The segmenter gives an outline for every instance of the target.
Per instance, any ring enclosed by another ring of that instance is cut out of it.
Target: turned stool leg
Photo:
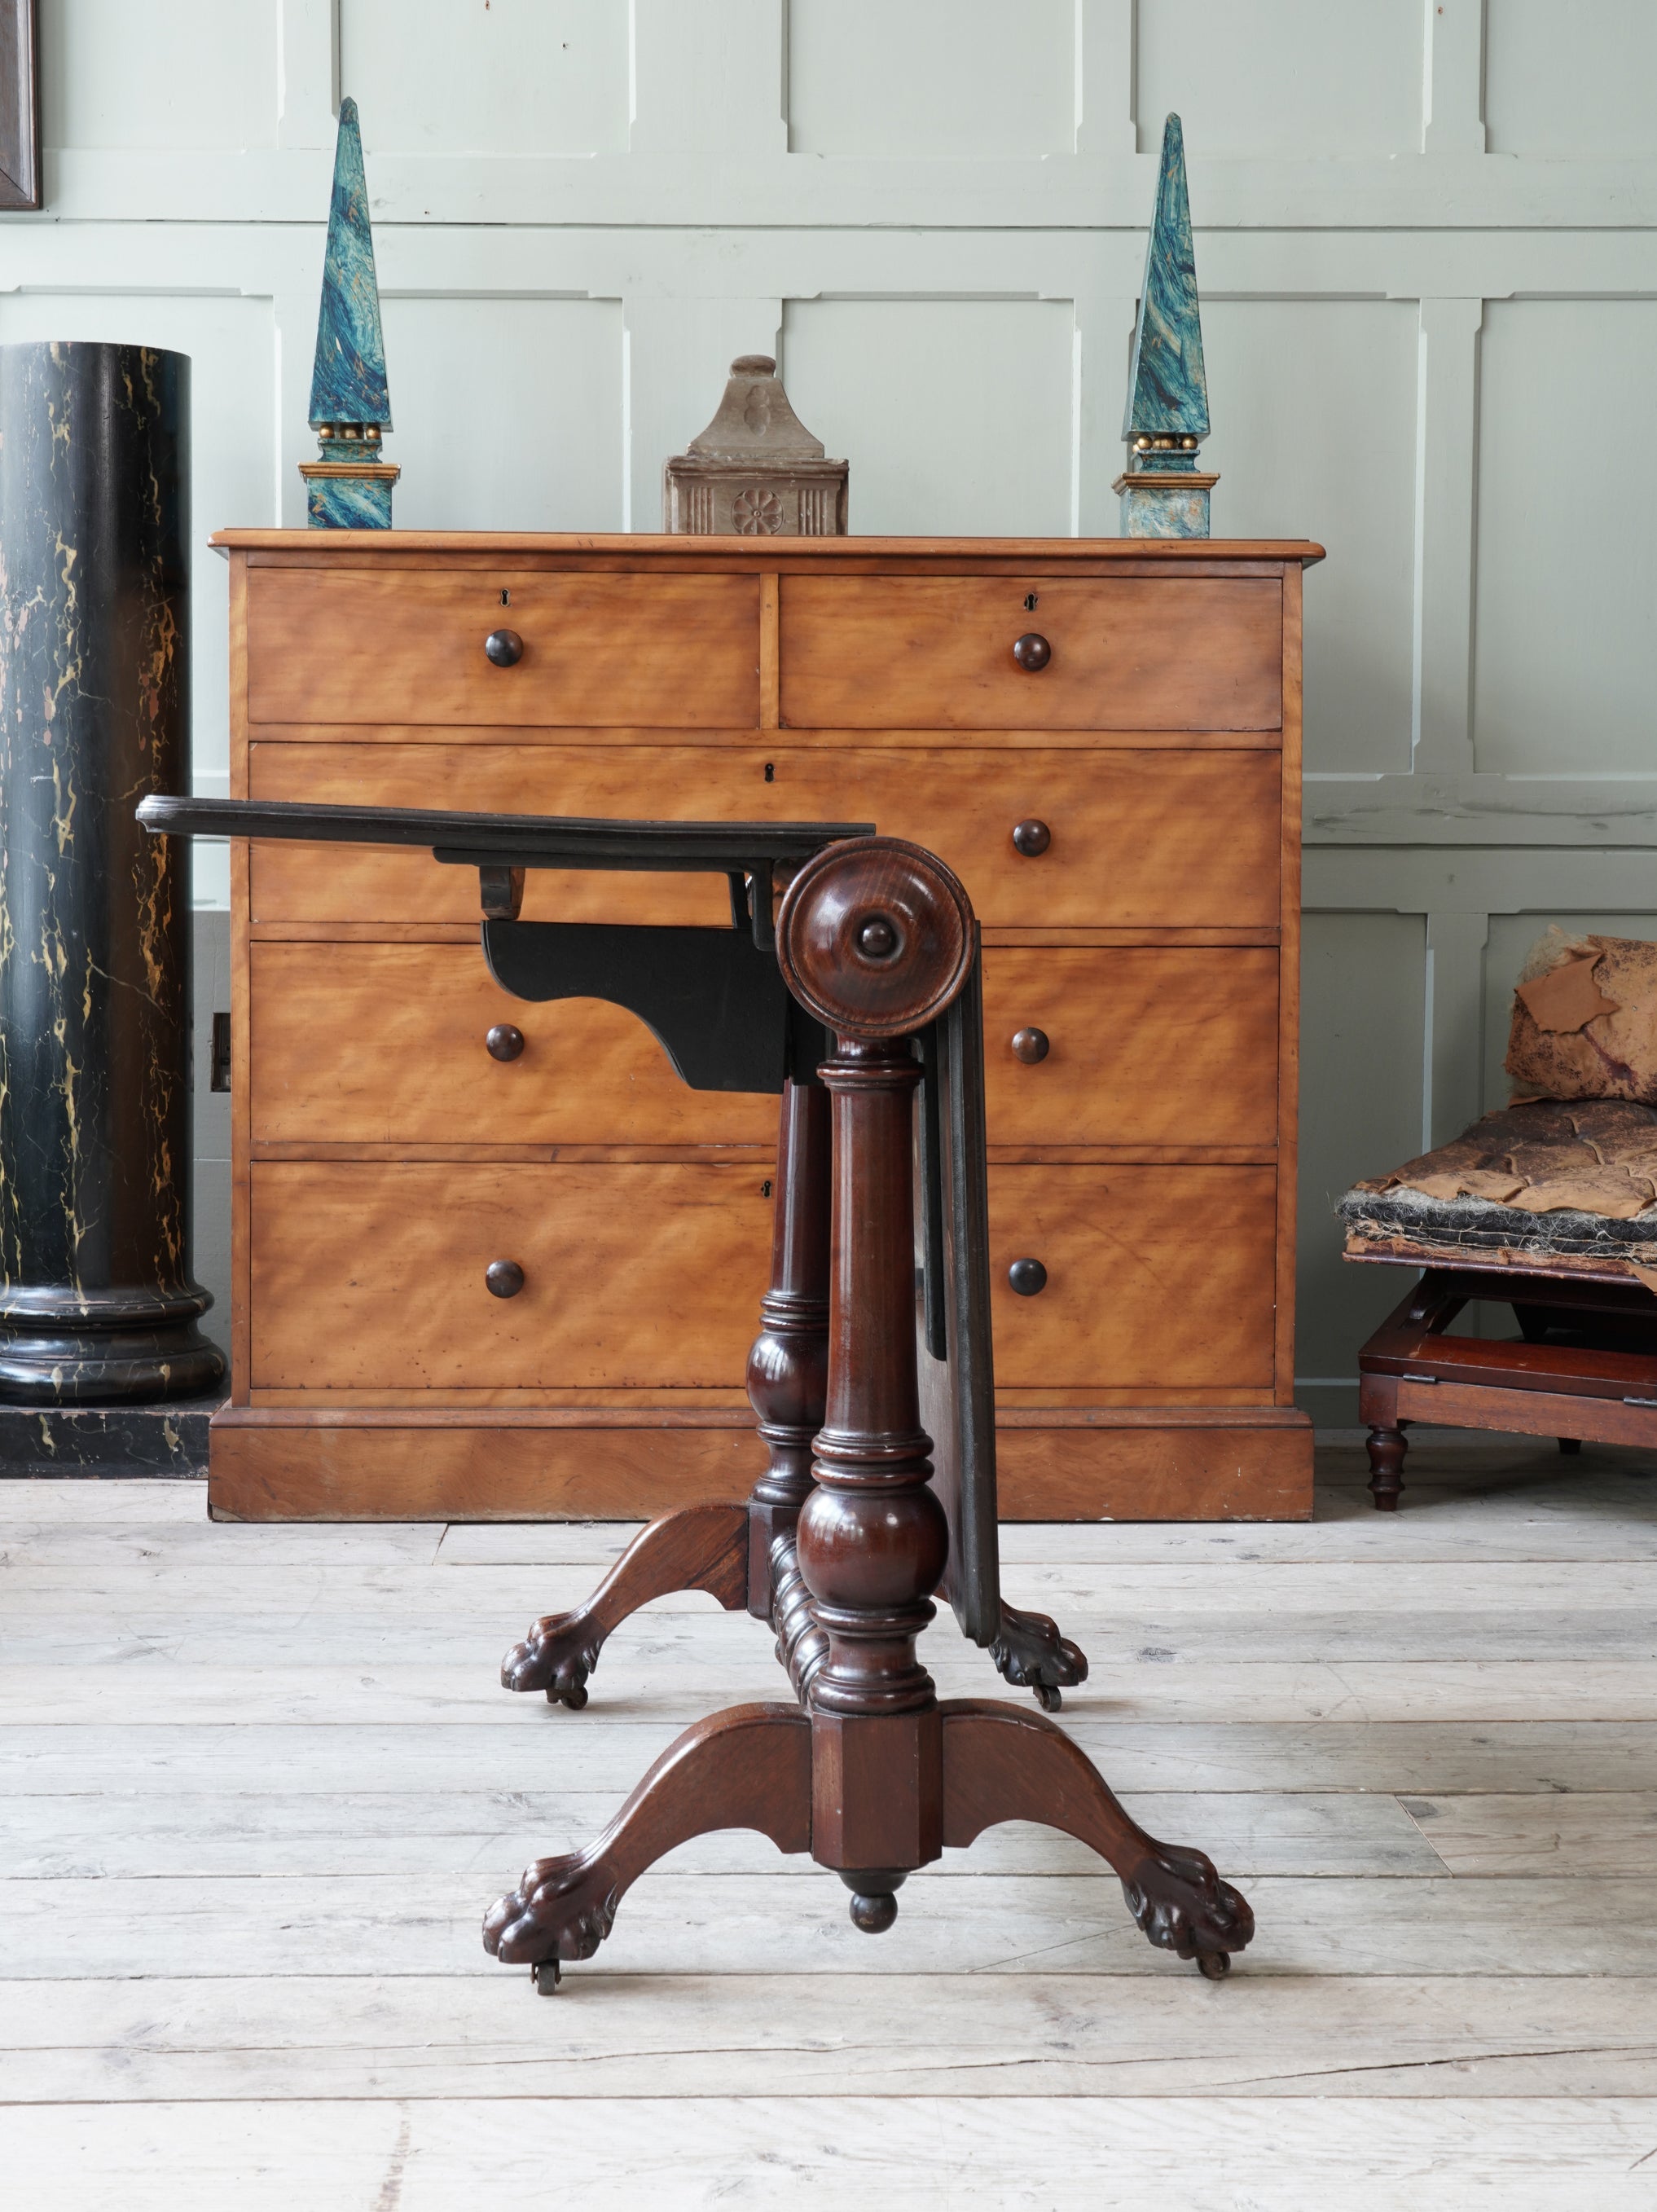
[[[1395,1510],[1403,1488],[1402,1471],[1407,1446],[1401,1427],[1375,1425],[1369,1429],[1367,1448],[1371,1475],[1369,1486],[1376,1510]]]

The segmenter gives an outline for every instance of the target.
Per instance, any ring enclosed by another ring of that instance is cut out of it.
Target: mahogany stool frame
[[[1583,1440],[1657,1447],[1657,1297],[1640,1283],[1573,1271],[1504,1265],[1484,1267],[1430,1265],[1359,1353],[1360,1420],[1367,1426],[1371,1495],[1377,1510],[1395,1510],[1402,1491],[1407,1430],[1412,1421],[1557,1437],[1563,1454],[1575,1454]],[[1466,1305],[1482,1302],[1511,1306],[1522,1334],[1517,1342],[1449,1336],[1448,1326]],[[1380,1256],[1372,1264],[1407,1264]]]

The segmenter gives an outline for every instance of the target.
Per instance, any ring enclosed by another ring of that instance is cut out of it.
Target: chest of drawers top
[[[662,537],[475,537],[464,533],[343,532],[317,534],[224,532],[213,543],[243,557],[248,582],[245,708],[249,724],[716,731],[774,729],[1271,732],[1283,720],[1284,573],[1321,556],[1320,548],[1299,542],[859,539],[741,541]],[[513,657],[503,665],[484,646],[503,630]]]

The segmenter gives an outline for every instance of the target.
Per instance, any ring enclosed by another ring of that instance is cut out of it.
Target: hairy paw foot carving
[[[579,1710],[587,1703],[586,1681],[598,1662],[604,1636],[582,1612],[541,1617],[531,1627],[525,1639],[510,1649],[502,1662],[501,1678],[504,1687],[520,1692],[544,1689],[549,1702]]]
[[[537,1861],[525,1869],[518,1888],[497,1899],[484,1917],[483,1936],[485,1949],[506,1963],[540,1965],[548,1960],[575,1961],[591,1958],[611,1930],[621,1891],[607,1863],[576,1854]]]
[[[1211,1862],[1202,1853],[1156,1844],[1122,1886],[1130,1912],[1150,1942],[1184,1960],[1195,1960],[1205,1975],[1217,1979],[1227,1971],[1229,1954],[1243,1950],[1255,1932],[1253,1910],[1237,1890],[1220,1878]]]
[[[1000,1632],[990,1647],[991,1658],[1004,1678],[1013,1686],[1031,1689],[1045,1711],[1059,1711],[1062,1703],[1061,1691],[1087,1680],[1088,1660],[1074,1643],[1062,1637],[1055,1623],[1046,1615],[1020,1611],[1004,1603],[1001,1609]]]

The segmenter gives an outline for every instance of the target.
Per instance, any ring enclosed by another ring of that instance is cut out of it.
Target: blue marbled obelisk
[[[308,524],[318,528],[391,527],[391,494],[400,471],[381,458],[381,433],[391,425],[378,287],[357,108],[349,97],[341,105],[309,416],[319,440],[319,459],[300,465],[307,485]]]
[[[1157,188],[1133,347],[1123,436],[1129,447],[1126,472],[1116,482],[1124,536],[1206,538],[1210,533],[1210,491],[1218,477],[1200,472],[1199,447],[1211,430],[1181,119],[1173,113],[1166,118]]]

